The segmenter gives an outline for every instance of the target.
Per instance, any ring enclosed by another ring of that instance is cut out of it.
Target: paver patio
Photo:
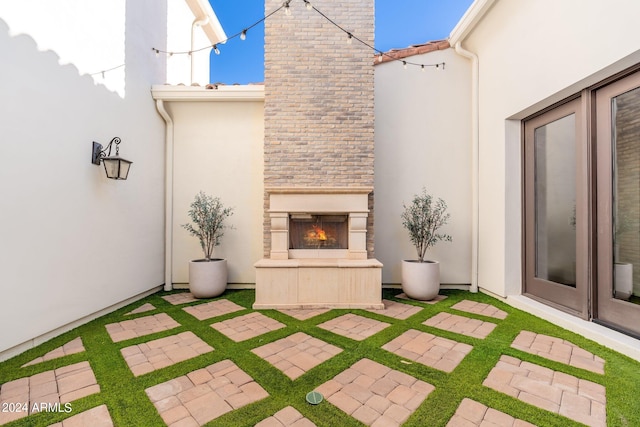
[[[310,336],[304,333],[299,332],[287,337],[252,350],[252,352],[270,363],[280,370],[286,375],[293,380],[304,374],[309,370],[334,356],[340,353],[342,349]]]
[[[441,390],[447,393],[448,379],[476,348],[499,345],[523,352],[521,358],[497,354],[487,361],[486,372],[469,391],[484,389],[511,399],[510,409],[523,405],[557,418],[554,423],[561,425],[561,416],[593,427],[607,425],[607,391],[596,378],[606,376],[604,359],[565,339],[523,330],[513,340],[483,339],[491,328],[494,339],[504,333],[493,328],[513,315],[493,306],[465,298],[445,308],[424,302],[405,303],[386,297],[384,310],[268,310],[260,312],[249,309],[251,301],[235,298],[233,292],[210,301],[195,300],[167,306],[159,299],[178,294],[172,301],[189,301],[190,293],[150,296],[148,302],[120,311],[98,328],[115,351],[111,357],[121,361],[125,371],[119,374],[147,384],[139,390],[157,419],[146,425],[199,426],[225,416],[214,425],[275,426],[353,425],[357,421],[372,426],[423,425],[422,418],[439,410],[433,407],[432,392]],[[73,405],[73,411],[46,424],[58,427],[113,426],[127,407],[111,407],[113,381],[100,384],[118,364],[96,364],[102,375],[96,375],[88,361],[76,362],[79,358],[94,359],[95,338],[84,336],[82,327],[73,338],[22,359],[15,376],[0,385],[0,404],[26,405],[27,411],[0,412],[0,426],[16,419],[20,426],[28,426],[34,405],[62,405],[91,395],[96,405],[79,413]],[[526,412],[503,413],[472,395],[453,399],[450,418],[439,421],[446,426],[501,426],[532,427]],[[573,375],[536,364],[541,356],[569,367]],[[303,398],[312,389],[324,394],[325,400],[313,409]],[[151,307],[164,307],[156,315],[129,318]],[[491,322],[464,317],[462,311],[496,319]],[[462,334],[455,340],[437,334],[439,330]],[[135,345],[118,344],[128,338],[139,338]],[[226,320],[210,324],[209,318],[226,315]],[[370,317],[370,312],[388,318],[387,323]],[[334,343],[335,334],[351,338]],[[385,343],[381,339],[382,330],[391,339]],[[0,363],[0,375],[10,372]],[[111,401],[100,398],[106,389]],[[263,377],[261,371],[269,365],[269,372]],[[429,366],[438,371],[421,368],[418,364]],[[313,384],[314,374],[323,379]],[[323,316],[322,321],[313,322],[316,316]],[[172,335],[171,329],[181,327]]]
[[[571,375],[553,370],[508,356],[503,355],[482,384],[542,409],[560,414],[593,427],[606,426],[606,392],[603,386]]]
[[[332,379],[318,387],[317,391],[323,394],[329,402],[366,425],[373,426],[398,426],[404,423],[434,389],[432,385],[368,359],[362,359]]]

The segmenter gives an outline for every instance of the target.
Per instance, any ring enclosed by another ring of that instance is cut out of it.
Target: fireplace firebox
[[[310,249],[348,249],[348,215],[333,215],[291,214],[289,220],[289,250]]]

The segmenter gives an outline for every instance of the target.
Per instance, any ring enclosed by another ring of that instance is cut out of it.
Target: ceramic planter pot
[[[416,260],[403,260],[402,265],[402,288],[405,294],[410,298],[418,300],[432,300],[438,295],[440,287],[439,261],[429,261],[419,262]]]
[[[633,293],[633,264],[627,263],[614,263],[614,286],[615,298],[619,299],[628,300]]]
[[[220,295],[226,290],[227,280],[227,261],[224,259],[213,259],[208,261],[203,259],[190,261],[189,266],[189,288],[194,297],[199,298],[212,298]]]

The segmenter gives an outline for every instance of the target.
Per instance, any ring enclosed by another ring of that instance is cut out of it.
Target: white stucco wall
[[[201,93],[212,95],[208,98],[195,101],[164,102],[174,121],[173,141],[174,145],[173,212],[173,234],[172,281],[177,284],[188,283],[188,261],[204,257],[199,242],[180,225],[190,222],[188,211],[195,195],[201,190],[210,195],[219,197],[225,206],[234,208],[234,214],[225,222],[234,229],[227,229],[220,245],[214,250],[214,256],[227,259],[229,271],[228,283],[255,283],[255,271],[253,264],[263,257],[263,171],[264,101],[240,101],[216,99],[212,90],[201,89]]]
[[[401,216],[403,203],[408,204],[423,187],[435,197],[446,201],[451,216],[449,224],[441,230],[453,236],[453,242],[441,242],[427,252],[426,258],[441,261],[441,282],[447,284],[469,284],[471,280],[471,209],[472,191],[471,170],[470,63],[449,49],[409,57],[410,62],[430,64],[446,62],[446,69],[427,68],[423,73],[419,67],[409,67],[404,71],[402,64],[394,62],[375,65],[375,255],[383,264],[383,283],[401,283],[401,259],[417,259],[416,253],[402,224]]]
[[[634,0],[618,0],[607,2],[597,0],[571,1],[539,0],[498,0],[462,45],[466,48],[478,54],[480,66],[480,174],[479,179],[480,193],[479,286],[500,295],[519,294],[521,290],[521,144],[520,119],[556,102],[640,61],[640,42],[638,38],[636,18],[640,12],[640,3]]]
[[[4,58],[0,73],[0,120],[2,127],[0,182],[0,320],[0,358],[35,338],[163,284],[164,126],[150,95],[150,84],[164,81],[165,72],[150,48],[166,38],[166,2],[155,0],[115,1],[112,9],[103,2],[62,0],[53,1],[0,2],[0,50]],[[134,162],[127,181],[107,180],[103,167],[90,164],[92,140],[106,145],[115,135],[122,138],[120,155]],[[112,65],[111,58],[127,65],[122,68],[123,91],[95,83],[84,71],[104,69]]]

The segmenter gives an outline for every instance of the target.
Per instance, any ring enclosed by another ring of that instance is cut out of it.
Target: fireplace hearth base
[[[253,309],[333,308],[383,309],[381,278],[382,264],[376,259],[355,260],[347,259],[287,259],[283,260],[265,259],[259,261],[255,264],[256,272],[256,298]]]

